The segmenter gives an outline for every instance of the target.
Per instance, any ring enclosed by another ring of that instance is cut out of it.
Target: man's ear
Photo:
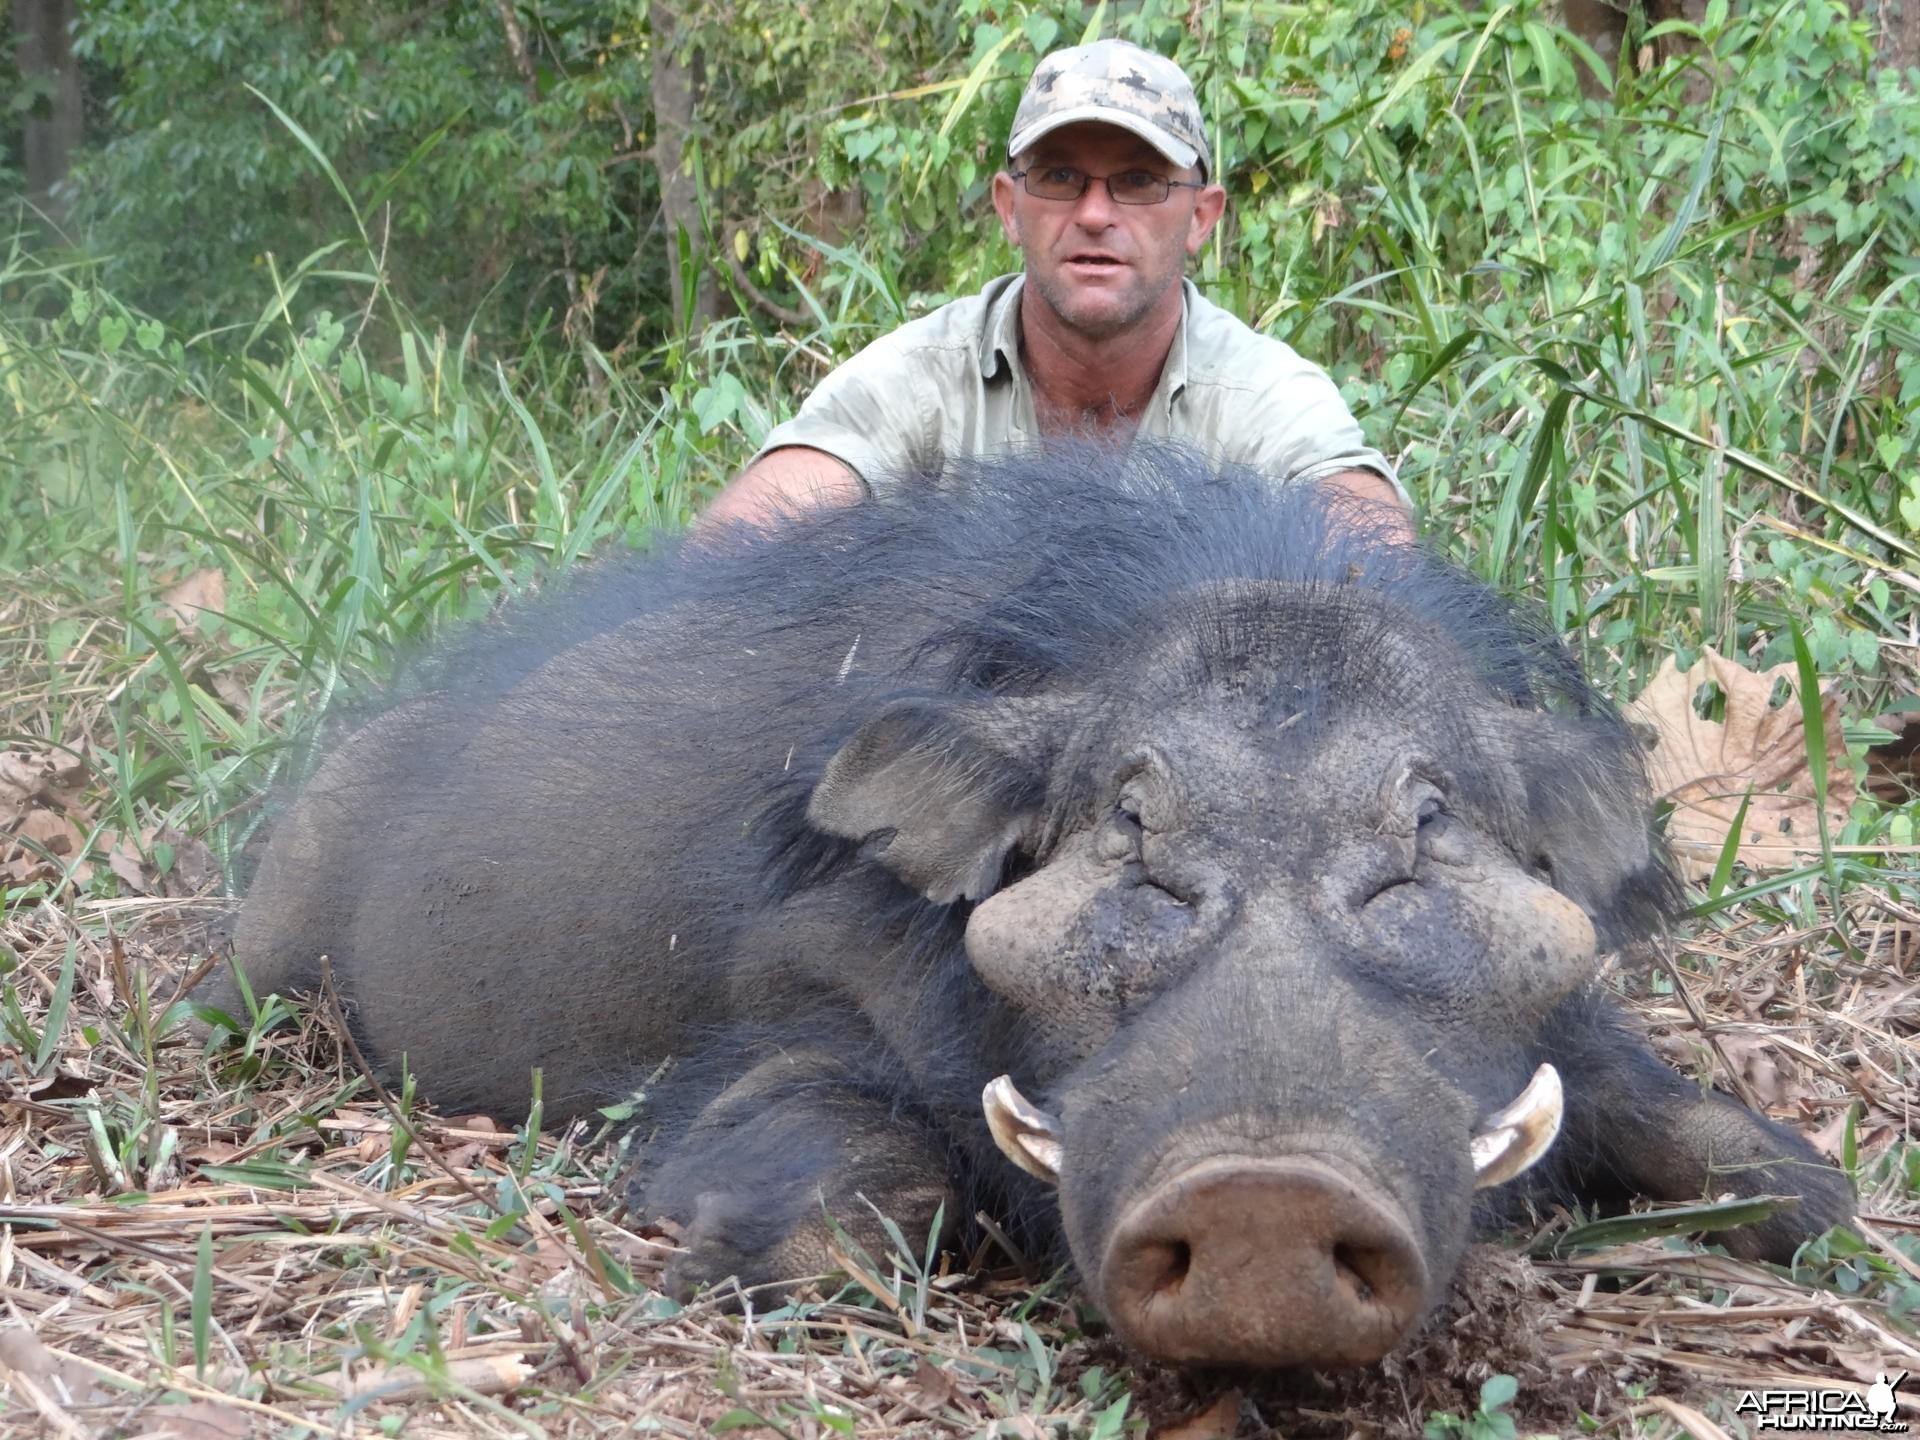
[[[1683,896],[1665,848],[1653,829],[1644,761],[1630,729],[1616,717],[1535,713],[1517,717],[1512,753],[1527,792],[1521,844],[1531,852],[1523,857],[1542,868],[1555,888],[1581,906],[1593,922],[1603,948],[1612,949],[1656,931],[1680,910]]]
[[[1194,212],[1190,224],[1185,247],[1188,255],[1197,255],[1207,242],[1224,213],[1227,196],[1224,187],[1210,183],[1196,193]]]
[[[1018,185],[1004,169],[993,176],[991,190],[994,207],[1000,219],[1004,236],[1017,250],[1022,244],[1014,214],[1015,194]]]
[[[1053,707],[1043,700],[1003,698],[979,701],[900,699],[864,725],[829,761],[809,800],[808,819],[821,830],[862,843],[872,857],[936,903],[983,899],[998,886],[1008,855],[1041,817],[1057,728]]]

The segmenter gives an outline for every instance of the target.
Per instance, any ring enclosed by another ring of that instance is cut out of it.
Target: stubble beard
[[[1088,340],[1103,341],[1128,330],[1149,315],[1181,277],[1181,267],[1176,264],[1168,275],[1155,281],[1146,279],[1136,268],[1133,273],[1141,282],[1125,298],[1128,302],[1121,309],[1088,316],[1074,302],[1095,297],[1084,294],[1077,295],[1051,273],[1041,270],[1029,254],[1026,269],[1027,280],[1042,301],[1068,330]]]

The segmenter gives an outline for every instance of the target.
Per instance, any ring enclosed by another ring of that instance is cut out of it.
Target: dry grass
[[[1739,1389],[1793,1383],[1864,1388],[1878,1370],[1920,1370],[1920,1344],[1896,1309],[1920,1296],[1920,1209],[1896,1162],[1914,1113],[1920,916],[1888,895],[1852,891],[1838,932],[1748,918],[1685,946],[1676,994],[1655,969],[1618,976],[1669,1049],[1836,1146],[1851,1103],[1865,1102],[1857,1133],[1868,1246],[1833,1286],[1653,1241],[1557,1261],[1489,1245],[1476,1253],[1451,1304],[1407,1350],[1379,1369],[1345,1377],[1187,1376],[1132,1364],[1115,1343],[1088,1333],[1068,1287],[1001,1272],[915,1278],[878,1262],[868,1292],[823,1281],[812,1305],[733,1315],[720,1295],[682,1311],[646,1290],[672,1242],[621,1222],[617,1153],[581,1128],[534,1142],[474,1118],[442,1121],[375,1092],[322,1013],[213,1060],[175,1031],[147,1051],[166,1001],[217,940],[221,900],[205,896],[16,909],[4,927],[21,1017],[36,1035],[69,992],[58,1038],[27,1050],[14,1033],[0,1133],[0,1279],[9,1433],[67,1435],[621,1434],[636,1426],[682,1436],[763,1423],[786,1435],[1118,1434],[1124,1419],[1165,1424],[1204,1410],[1206,1434],[1416,1435],[1427,1411],[1471,1412],[1479,1382],[1498,1372],[1518,1378],[1522,1429],[1572,1434],[1583,1414],[1626,1433],[1740,1433],[1731,1409]]]

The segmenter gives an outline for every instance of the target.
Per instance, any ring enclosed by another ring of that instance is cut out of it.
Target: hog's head
[[[1476,1189],[1514,1177],[1551,1143],[1559,1118],[1559,1081],[1537,1047],[1545,1017],[1593,975],[1598,949],[1649,924],[1671,888],[1649,839],[1641,777],[1625,732],[1606,714],[1544,708],[1519,680],[1526,664],[1391,597],[1352,585],[1236,580],[1186,591],[1135,648],[1023,692],[896,700],[838,752],[812,796],[814,823],[863,843],[905,881],[938,902],[972,902],[964,939],[973,970],[1025,1023],[1024,1068],[987,1086],[985,1116],[1010,1160],[1055,1184],[1069,1248],[1093,1296],[1126,1339],[1165,1361],[1338,1367],[1384,1356],[1445,1291],[1467,1240]]]

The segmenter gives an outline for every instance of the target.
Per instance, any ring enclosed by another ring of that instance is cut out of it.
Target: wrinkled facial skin
[[[1093,764],[1098,810],[1031,874],[981,902],[967,927],[967,953],[981,980],[1022,1012],[1060,1068],[1041,1077],[1065,1131],[1060,1201],[1070,1247],[1103,1307],[1129,1339],[1163,1358],[1266,1362],[1276,1351],[1333,1364],[1366,1363],[1390,1349],[1446,1285],[1468,1235],[1473,1183],[1467,1148],[1476,1120],[1517,1093],[1526,1075],[1525,1045],[1547,1013],[1592,974],[1596,940],[1586,913],[1517,860],[1499,839],[1499,763],[1436,725],[1424,744],[1413,726],[1369,717],[1304,714],[1278,727],[1225,704],[1143,724],[1141,740]],[[1475,775],[1469,787],[1453,771],[1465,758]]]
[[[1216,185],[1200,190],[1175,188],[1164,203],[1146,206],[1117,205],[1102,182],[1094,181],[1077,202],[1035,198],[1005,172],[994,179],[994,199],[1007,239],[1020,248],[1030,285],[1067,330],[1096,341],[1126,331],[1163,305],[1177,305],[1184,260],[1202,249],[1224,207],[1224,191]],[[1113,126],[1092,123],[1068,126],[1043,138],[1014,167],[1069,166],[1099,177],[1140,167],[1174,180],[1199,180],[1198,168],[1179,169],[1137,136]]]

